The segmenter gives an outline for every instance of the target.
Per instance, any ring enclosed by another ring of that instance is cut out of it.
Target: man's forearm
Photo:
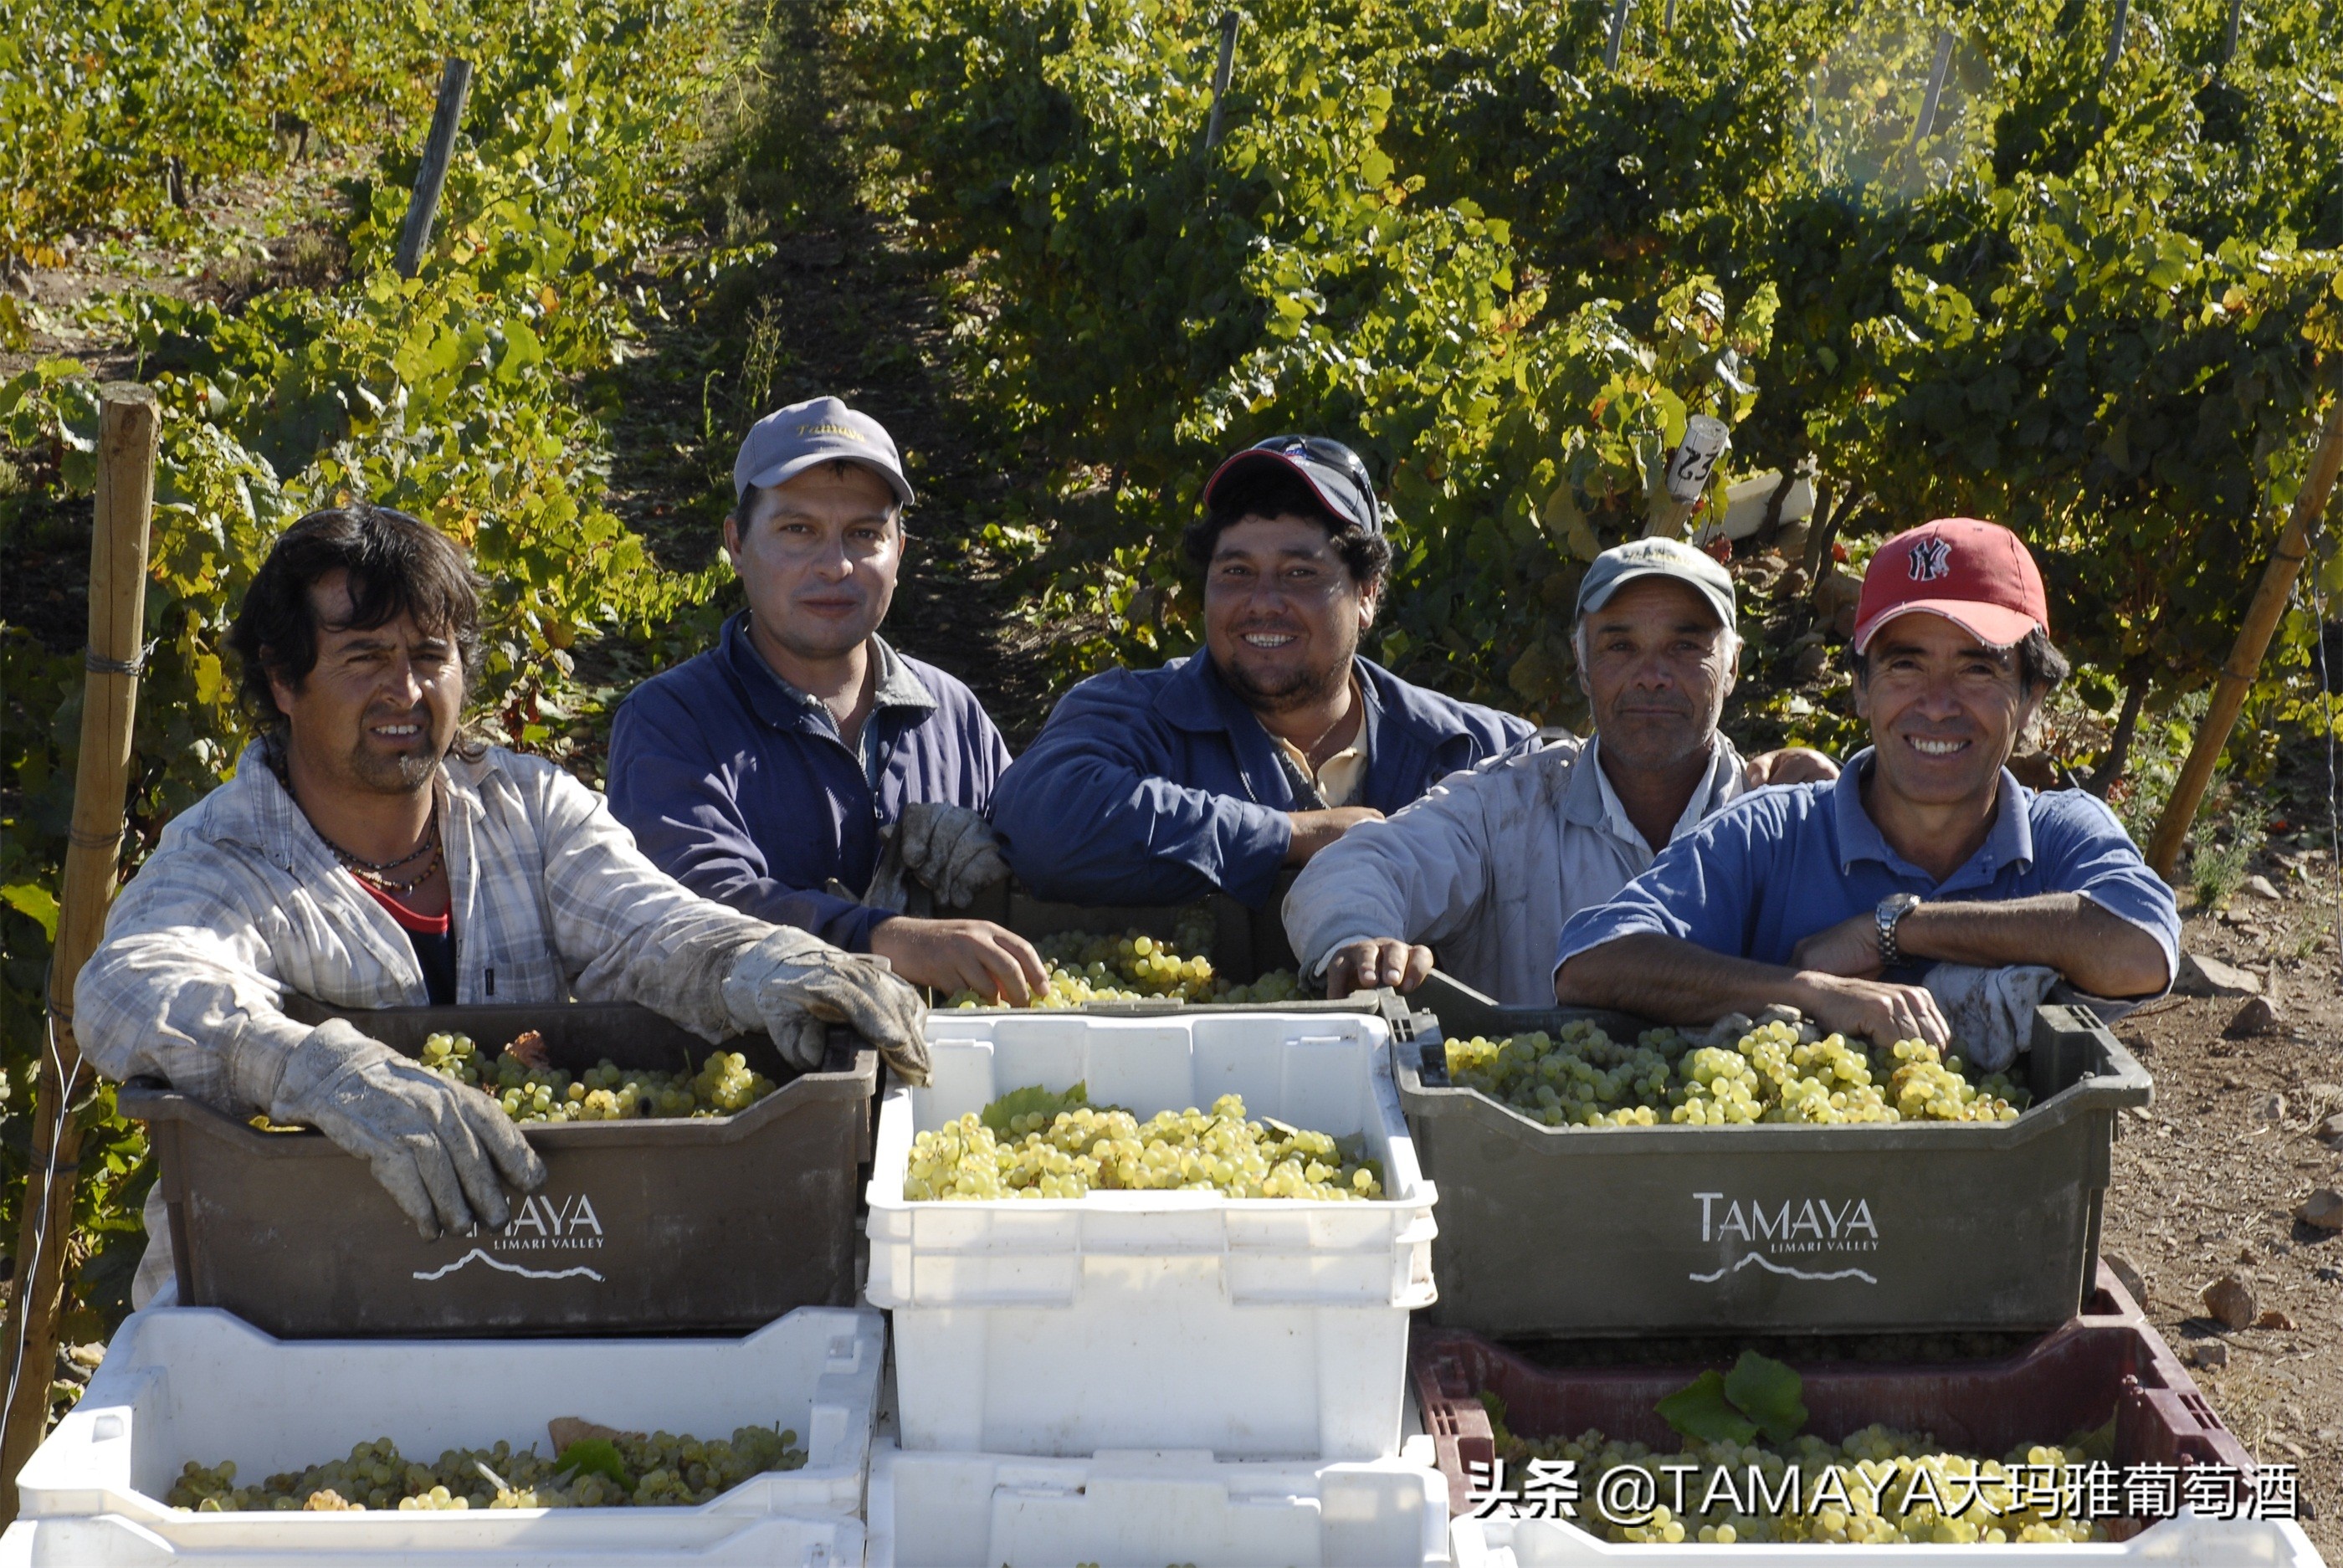
[[[1796,970],[1714,952],[1674,937],[1648,932],[1624,936],[1574,955],[1556,972],[1555,990],[1558,1003],[1568,1006],[1609,1008],[1670,1023],[1706,1023],[1731,1012],[1751,1013],[1778,1001],[1797,1005],[1798,979]]]
[[[1903,918],[1896,931],[1900,951],[1913,957],[1987,967],[2036,963],[2056,969],[2075,987],[2095,995],[2117,999],[2160,991],[2169,980],[2164,950],[2152,935],[2077,893],[2056,893],[2006,901],[1923,903]]]

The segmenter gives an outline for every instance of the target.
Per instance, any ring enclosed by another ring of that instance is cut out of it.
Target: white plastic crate
[[[427,1556],[436,1562],[517,1564],[578,1561],[848,1564],[860,1559],[859,1525],[884,1346],[883,1321],[871,1311],[803,1308],[742,1339],[280,1342],[217,1309],[150,1308],[126,1320],[84,1398],[19,1473],[21,1518],[35,1526],[10,1546],[27,1563],[274,1562],[353,1563]],[[258,1478],[343,1456],[357,1442],[388,1436],[405,1455],[429,1462],[448,1447],[487,1447],[499,1439],[548,1452],[548,1421],[571,1415],[626,1429],[726,1437],[739,1425],[776,1423],[796,1431],[810,1459],[804,1469],[754,1477],[709,1503],[692,1508],[329,1513],[185,1513],[161,1502],[185,1463],[236,1461],[241,1477]]]
[[[931,1087],[891,1091],[882,1105],[870,1197],[868,1300],[892,1312],[903,1448],[1081,1457],[1103,1449],[1207,1449],[1224,1458],[1378,1459],[1398,1452],[1409,1311],[1432,1302],[1433,1186],[1419,1171],[1389,1072],[1387,1025],[1369,1015],[1260,1013],[1133,1018],[937,1013],[930,1017]],[[1204,1192],[1097,1192],[1080,1200],[905,1202],[901,1191],[912,1137],[1029,1084],[1062,1091],[1081,1081],[1093,1103],[1121,1105],[1141,1117],[1242,1094],[1249,1113],[1363,1141],[1384,1171],[1386,1198],[1373,1201],[1241,1201]]]
[[[1609,1543],[1560,1521],[1457,1518],[1451,1526],[1451,1551],[1455,1568],[1595,1568],[1633,1563],[1635,1568],[1715,1568],[1748,1561],[1755,1568],[1854,1568],[1862,1564],[1903,1564],[1906,1568],[1976,1568],[2049,1560],[2145,1568],[2324,1568],[2324,1560],[2298,1524],[2284,1521],[2226,1521],[2185,1517],[2157,1523],[2127,1542],[2105,1543],[1938,1545],[1820,1545],[1774,1543],[1720,1546],[1690,1543],[1674,1545]]]
[[[1038,1459],[980,1453],[906,1452],[883,1444],[875,1452],[870,1493],[867,1568],[1056,1568],[1081,1563],[1103,1568],[1161,1568],[1166,1563],[1208,1564],[1214,1568],[1426,1568],[1446,1563],[1446,1483],[1431,1462],[1428,1442],[1420,1454],[1358,1462],[1215,1462],[1211,1453],[1102,1452],[1087,1460]]]

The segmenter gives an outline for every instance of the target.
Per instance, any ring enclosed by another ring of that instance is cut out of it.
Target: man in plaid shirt
[[[295,993],[338,1009],[579,1000],[639,1001],[709,1040],[763,1030],[800,1070],[820,1065],[828,1021],[849,1022],[912,1081],[926,1081],[923,1004],[882,960],[846,953],[795,929],[759,920],[693,894],[646,860],[600,798],[548,761],[462,740],[458,727],[478,648],[477,581],[453,543],[409,516],[360,503],[307,516],[282,536],[253,582],[230,638],[243,663],[243,696],[264,734],[242,754],[235,778],[176,819],[110,910],[105,940],[79,974],[75,997],[78,1040],[94,1065],[116,1079],[148,1073],[229,1112],[313,1126],[368,1164],[425,1236],[509,1218],[502,1181],[530,1191],[544,1181],[543,1165],[491,1098],[428,1071],[341,1020],[310,1027],[284,1010]]]

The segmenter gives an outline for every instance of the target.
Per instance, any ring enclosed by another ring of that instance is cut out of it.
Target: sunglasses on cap
[[[1364,463],[1351,448],[1327,437],[1285,434],[1264,440],[1227,458],[1206,483],[1203,498],[1208,506],[1218,485],[1233,472],[1270,457],[1302,478],[1329,510],[1367,533],[1383,532],[1383,516]]]

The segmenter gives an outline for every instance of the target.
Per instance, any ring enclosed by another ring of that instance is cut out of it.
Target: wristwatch
[[[1902,961],[1896,933],[1899,921],[1923,901],[1918,895],[1906,891],[1899,891],[1884,899],[1875,906],[1875,916],[1878,935],[1880,962],[1883,969],[1893,968]]]

